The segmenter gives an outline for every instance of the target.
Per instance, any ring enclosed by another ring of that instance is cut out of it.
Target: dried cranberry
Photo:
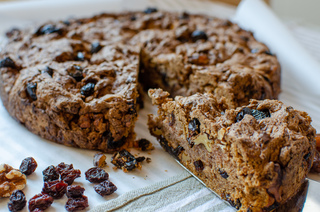
[[[50,207],[54,200],[50,195],[41,193],[34,196],[29,200],[28,205],[29,203],[28,209],[29,207],[29,211],[34,211],[36,208],[41,210],[45,210],[49,207]]]
[[[154,13],[158,11],[158,9],[154,7],[149,7],[145,9],[144,12],[145,14],[149,14]]]
[[[194,165],[197,172],[201,172],[204,168],[203,162],[200,160],[196,160],[198,161],[194,161]]]
[[[99,52],[102,48],[103,46],[99,43],[101,42],[95,42],[91,44],[91,51],[89,51],[93,54]]]
[[[8,204],[8,209],[13,212],[22,210],[25,207],[26,203],[26,198],[24,192],[20,190],[15,190],[10,196]]]
[[[37,100],[36,91],[37,87],[37,83],[31,83],[33,82],[27,84],[27,92],[31,98],[31,99],[36,100]]]
[[[81,197],[83,194],[85,190],[84,188],[78,185],[71,185],[67,187],[67,189],[66,194],[68,198],[74,198]]]
[[[103,181],[108,180],[109,176],[110,175],[101,168],[97,167],[94,167],[89,169],[85,172],[86,180],[87,180],[92,183],[99,183]]]
[[[82,87],[81,90],[81,94],[87,97],[88,96],[92,95],[94,93],[94,89],[95,85],[94,83],[88,83]]]
[[[145,139],[141,139],[137,141],[139,142],[138,143],[139,149],[140,147],[142,151],[145,151],[154,149],[153,145],[152,144],[149,140]]]
[[[37,167],[37,163],[33,157],[27,157],[29,158],[25,158],[22,162],[19,169],[23,174],[28,175],[32,174],[36,169]]]
[[[203,31],[201,30],[196,30],[192,32],[191,37],[192,41],[195,42],[198,40],[207,40],[208,38],[207,34]]]
[[[45,170],[43,170],[42,174],[43,172],[43,179],[45,182],[48,181],[53,181],[59,179],[59,174],[56,170],[56,167],[52,165],[48,166]]]
[[[80,82],[83,78],[83,71],[82,67],[77,65],[74,65],[72,66],[66,70],[70,76],[74,78],[77,82]]]
[[[81,176],[81,171],[78,169],[71,169],[73,170],[64,171],[61,175],[61,180],[62,180],[68,184],[69,185],[71,185],[74,181],[77,178]]]
[[[131,170],[132,170],[139,166],[139,165],[136,159],[131,153],[124,149],[118,152],[113,155],[111,163],[117,167],[123,169],[124,171]]]
[[[53,181],[46,182],[45,181],[44,186],[42,190],[42,193],[45,193],[51,196],[56,199],[58,199],[62,197],[66,192],[66,187],[67,189],[68,184],[63,181],[57,180]]]
[[[15,68],[16,68],[16,65],[14,61],[9,57],[5,57],[4,59],[0,60],[0,68],[6,67]]]
[[[53,73],[53,69],[47,66],[45,69],[41,70],[42,75],[43,74],[47,74],[51,76],[52,78]]]
[[[36,35],[42,35],[54,33],[57,33],[61,35],[63,32],[63,30],[52,24],[47,24],[42,26],[36,31]]]
[[[88,202],[88,198],[87,197],[83,195],[83,196],[75,198],[68,198],[68,202],[67,200],[65,207],[67,211],[74,211],[83,210],[89,206]]]
[[[107,180],[105,181],[104,181],[99,184],[94,186],[94,190],[99,194],[102,196],[110,195],[110,194],[114,193],[117,189],[117,187],[111,182]]]

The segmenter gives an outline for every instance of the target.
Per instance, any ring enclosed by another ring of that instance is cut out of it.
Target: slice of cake
[[[305,181],[307,174],[311,168],[315,150],[315,129],[310,125],[311,119],[306,113],[293,109],[276,100],[251,101],[249,105],[223,111],[212,94],[197,94],[187,97],[177,96],[174,101],[169,97],[169,93],[158,89],[150,89],[149,94],[154,104],[159,106],[158,115],[150,115],[148,124],[150,131],[158,140],[163,148],[172,155],[210,188],[234,207],[242,211],[271,211],[286,202],[297,193]]]

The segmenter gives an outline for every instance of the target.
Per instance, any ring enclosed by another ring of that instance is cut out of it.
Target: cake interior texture
[[[311,119],[307,114],[287,106],[277,100],[251,100],[247,106],[224,110],[220,108],[213,94],[197,94],[187,97],[177,96],[174,100],[169,97],[169,93],[159,89],[150,89],[149,94],[154,104],[159,106],[158,114],[149,116],[149,130],[158,140],[164,148],[210,188],[234,207],[242,211],[271,211],[284,204],[298,192],[311,168],[315,150],[315,129],[310,125]]]

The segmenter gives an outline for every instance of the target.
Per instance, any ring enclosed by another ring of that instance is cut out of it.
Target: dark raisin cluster
[[[112,157],[111,163],[116,166],[116,167],[121,169],[126,172],[129,171],[130,171],[136,168],[140,168],[141,166],[139,162],[137,160],[131,153],[124,149],[114,154]]]
[[[78,185],[71,185],[67,187],[67,189],[66,194],[68,198],[68,200],[66,203],[65,207],[67,211],[74,211],[83,210],[89,206],[88,203],[88,198],[85,196],[83,194],[85,190],[84,188]]]

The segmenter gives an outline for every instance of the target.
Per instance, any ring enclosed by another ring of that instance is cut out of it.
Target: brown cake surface
[[[159,106],[158,115],[150,115],[148,124],[150,131],[158,140],[164,149],[172,155],[221,197],[241,211],[271,211],[284,204],[298,192],[310,170],[315,152],[315,129],[310,125],[311,119],[307,114],[287,106],[277,100],[252,100],[249,105],[227,110],[222,110],[212,94],[197,94],[187,97],[178,96],[173,100],[169,98],[169,93],[158,89],[149,89],[149,95],[155,104]]]
[[[229,21],[203,15],[193,15],[185,13],[173,13],[158,11],[154,8],[149,8],[142,12],[128,12],[116,14],[102,14],[89,18],[50,22],[26,29],[13,29],[7,32],[8,42],[0,52],[0,82],[1,98],[10,115],[23,124],[31,131],[47,139],[67,145],[110,152],[132,145],[134,138],[133,128],[137,117],[138,77],[145,87],[161,87],[171,92],[172,96],[181,95],[189,95],[199,92],[211,92],[223,107],[234,107],[248,103],[250,99],[277,98],[280,91],[280,67],[276,58],[265,45],[255,40],[252,34]]]

